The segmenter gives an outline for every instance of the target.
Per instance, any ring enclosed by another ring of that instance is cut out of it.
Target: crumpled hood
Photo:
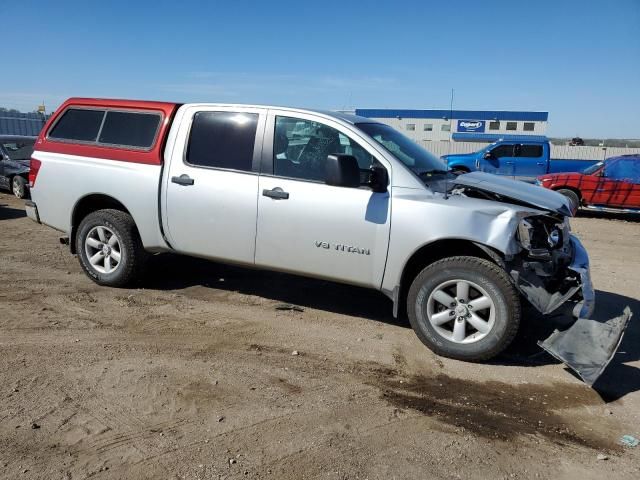
[[[554,191],[520,181],[513,180],[499,176],[482,172],[472,172],[457,176],[451,183],[455,185],[461,185],[488,192],[491,192],[507,198],[505,200],[512,199],[521,203],[525,203],[533,207],[558,213],[567,216],[574,216],[570,204],[565,196]]]

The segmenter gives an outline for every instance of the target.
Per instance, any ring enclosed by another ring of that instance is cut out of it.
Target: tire
[[[87,276],[100,285],[115,287],[133,286],[139,279],[143,271],[147,256],[132,217],[128,214],[119,210],[105,209],[96,211],[88,215],[81,221],[76,234],[76,246],[80,264]]]
[[[507,348],[516,335],[519,327],[521,312],[520,297],[506,271],[499,266],[485,259],[467,256],[459,256],[442,259],[424,268],[411,283],[407,298],[407,311],[411,325],[420,340],[436,354],[464,361],[478,362],[493,358]],[[468,288],[467,299],[464,298],[464,288]],[[458,287],[459,282],[468,286]]]
[[[27,181],[23,177],[19,175],[15,175],[11,181],[11,190],[16,197],[22,199],[27,197],[28,192],[27,185]]]
[[[580,199],[578,195],[573,191],[568,189],[560,189],[556,192],[560,193],[569,199],[573,207],[573,209],[577,210],[580,206]]]

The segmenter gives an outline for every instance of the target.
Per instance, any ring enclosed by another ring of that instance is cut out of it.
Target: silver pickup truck
[[[26,203],[29,217],[63,232],[86,274],[98,284],[116,287],[134,284],[140,277],[148,254],[168,251],[219,261],[316,277],[380,290],[392,300],[394,315],[405,311],[419,339],[437,354],[468,361],[482,361],[496,356],[510,344],[519,328],[522,299],[548,315],[568,302],[577,317],[588,318],[595,307],[587,254],[579,240],[569,232],[570,203],[559,193],[483,173],[450,174],[443,162],[389,126],[348,114],[264,106],[172,103],[71,98],[53,115],[37,140],[30,171],[32,201]]]

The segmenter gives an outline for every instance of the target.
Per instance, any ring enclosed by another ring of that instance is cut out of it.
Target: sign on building
[[[481,120],[458,120],[457,125],[457,132],[466,132],[485,133],[485,121]]]

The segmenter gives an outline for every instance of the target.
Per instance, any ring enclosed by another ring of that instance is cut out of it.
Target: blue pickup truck
[[[569,172],[579,172],[596,163],[597,160],[550,159],[550,143],[545,140],[530,140],[523,136],[519,139],[499,140],[476,152],[465,154],[456,154],[446,155],[442,157],[448,165],[449,169],[455,172],[464,172],[479,171],[508,176],[527,181],[534,181],[538,176],[550,173]]]

